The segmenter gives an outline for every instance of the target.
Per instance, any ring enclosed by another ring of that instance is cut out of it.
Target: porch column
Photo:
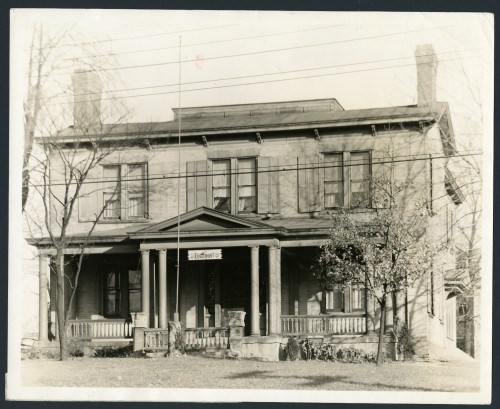
[[[386,308],[385,333],[391,333],[393,328],[394,307],[393,298],[393,293],[391,293],[386,296]]]
[[[280,334],[281,332],[281,247],[277,247],[276,258],[276,282],[277,298],[276,302],[277,306],[276,309],[277,333]]]
[[[49,270],[49,256],[45,255],[39,255],[39,341],[48,341],[48,307],[47,286]]]
[[[142,280],[142,312],[149,314],[147,319],[150,323],[149,313],[150,315],[150,279],[149,250],[141,250],[141,258]]]
[[[259,303],[259,246],[250,246],[251,260],[251,314],[250,318],[251,328],[251,335],[260,335],[260,326]]]
[[[278,333],[277,322],[277,277],[277,247],[272,246],[268,248],[269,257],[269,277],[268,314],[268,321],[269,335],[274,335]]]
[[[167,258],[167,254],[166,250],[159,250],[159,328],[167,328],[168,322],[167,299]]]

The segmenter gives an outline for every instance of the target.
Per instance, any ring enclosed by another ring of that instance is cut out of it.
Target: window
[[[343,160],[341,152],[334,154],[324,154],[325,168],[324,191],[325,208],[338,208],[343,207],[344,203],[343,174]]]
[[[352,208],[365,208],[370,207],[370,156],[369,152],[354,152],[350,154],[351,167],[350,165],[351,204],[350,202]]]
[[[147,192],[147,179],[146,164],[142,163],[136,164],[112,165],[103,165],[103,172],[102,206],[106,207],[104,208],[103,219],[107,221],[118,220],[124,220],[143,219],[147,217],[147,208],[146,204]]]
[[[142,291],[141,278],[141,270],[127,270],[118,268],[115,270],[107,273],[104,277],[104,302],[103,304],[104,308],[103,315],[106,317],[127,317],[130,312],[139,312],[142,308],[141,289]]]
[[[111,166],[103,166],[103,177],[104,181],[103,190],[103,204],[105,207],[103,218],[108,220],[113,219],[120,219],[121,214],[120,187],[120,165],[115,165]]]
[[[356,311],[365,311],[365,288],[357,286],[343,288],[337,285],[333,285],[326,288],[324,292],[324,306],[325,312],[344,312],[346,313]]]
[[[231,212],[231,165],[230,160],[218,160],[213,162],[213,208],[223,212]]]
[[[233,159],[217,160],[212,162],[212,170],[213,178],[212,182],[213,196],[213,208],[220,211],[231,213],[233,209],[237,209],[237,213],[248,213],[255,212],[257,207],[256,194],[256,162],[255,158],[244,158],[240,159]],[[232,166],[237,168],[237,178],[230,174]],[[236,195],[233,200],[232,192]],[[235,187],[238,191],[233,191]]]
[[[353,311],[358,310],[365,310],[365,288],[361,287],[353,287],[352,290],[351,294],[352,304],[352,309]]]
[[[255,212],[257,203],[256,202],[256,160],[253,158],[246,159],[238,159],[238,213],[244,213]]]
[[[106,275],[105,285],[104,302],[104,316],[109,317],[115,317],[120,316],[121,312],[121,303],[120,280],[120,274],[115,272],[111,272]]]

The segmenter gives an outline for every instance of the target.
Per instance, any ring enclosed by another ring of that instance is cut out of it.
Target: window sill
[[[111,224],[130,223],[144,223],[149,221],[151,219],[145,218],[136,219],[128,219],[108,220],[100,220],[99,219],[98,224]]]

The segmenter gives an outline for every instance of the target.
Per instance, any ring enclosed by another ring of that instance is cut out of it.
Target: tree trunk
[[[65,359],[66,355],[66,339],[65,310],[64,285],[64,255],[59,250],[56,259],[55,263],[56,269],[57,284],[56,297],[56,304],[57,316],[58,328],[60,356],[61,361]]]
[[[383,347],[384,343],[383,340],[385,329],[385,324],[386,318],[385,320],[386,310],[386,295],[384,294],[381,299],[379,305],[380,303],[380,308],[381,312],[380,319],[379,337],[378,341],[377,360],[376,364],[378,366],[382,364],[383,352]]]

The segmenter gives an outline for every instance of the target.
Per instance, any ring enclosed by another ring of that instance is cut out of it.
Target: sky
[[[492,108],[493,50],[493,17],[486,14],[444,13],[287,12],[237,11],[40,10],[14,10],[12,14],[14,63],[23,69],[17,80],[19,92],[25,95],[32,35],[35,24],[42,24],[45,37],[42,46],[48,54],[45,75],[44,101],[50,106],[71,106],[70,80],[72,71],[79,68],[97,70],[104,80],[103,104],[124,104],[130,112],[126,122],[166,121],[173,118],[171,108],[184,107],[332,98],[336,98],[346,110],[416,104],[416,71],[414,54],[417,44],[432,44],[439,60],[437,84],[437,100],[449,102],[457,137],[467,143],[480,141],[483,126]],[[46,38],[60,36],[55,43]],[[179,74],[182,86],[179,99]]]

